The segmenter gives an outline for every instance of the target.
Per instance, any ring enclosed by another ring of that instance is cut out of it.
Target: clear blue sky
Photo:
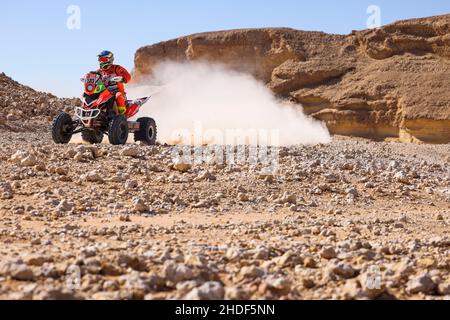
[[[84,0],[43,0],[39,1],[25,0],[2,1],[0,8],[0,72],[4,72],[16,80],[39,90],[48,91],[61,96],[79,96],[81,87],[78,79],[82,74],[97,67],[96,54],[103,49],[112,50],[116,55],[116,62],[131,69],[135,52],[139,47],[180,36],[197,32],[241,28],[266,27],[290,27],[303,30],[315,30],[333,33],[347,34],[356,29],[365,29],[368,16],[366,12],[368,6],[373,4],[380,6],[382,24],[387,24],[397,20],[450,13],[450,0],[340,0],[316,0],[312,1],[292,0],[157,0],[150,1],[136,0],[121,1],[111,0],[90,1]],[[66,11],[69,5],[78,5],[81,10],[81,30],[70,30],[65,26],[69,15]]]

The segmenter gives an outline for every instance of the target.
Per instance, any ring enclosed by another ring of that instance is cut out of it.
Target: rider
[[[98,59],[100,64],[100,68],[98,71],[105,77],[111,78],[116,77],[122,77],[123,81],[116,84],[106,85],[112,92],[116,92],[116,99],[117,107],[119,114],[124,114],[126,111],[126,94],[124,84],[125,84],[131,81],[131,76],[126,69],[119,65],[114,65],[114,56],[112,52],[108,51],[103,51],[98,55]]]

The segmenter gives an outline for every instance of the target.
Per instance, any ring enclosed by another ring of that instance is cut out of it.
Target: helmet
[[[100,64],[100,68],[104,70],[109,68],[114,62],[114,55],[112,52],[108,51],[103,51],[98,55],[98,59]]]

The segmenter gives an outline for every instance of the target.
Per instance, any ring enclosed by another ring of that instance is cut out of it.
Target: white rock
[[[251,279],[258,278],[263,276],[265,272],[262,269],[255,266],[244,266],[239,273],[240,277],[245,278]]]
[[[438,293],[442,295],[450,295],[450,280],[447,280],[447,282],[442,282],[444,283],[439,284],[438,289]]]
[[[207,265],[207,260],[204,255],[198,254],[190,254],[185,257],[185,264],[192,266],[203,267]]]
[[[29,154],[28,152],[19,150],[14,154],[11,157],[11,161],[17,164],[20,164],[22,160],[26,158]]]
[[[283,291],[283,290],[287,290],[289,289],[291,284],[290,281],[283,277],[279,276],[269,276],[269,277],[265,279],[265,282],[268,287],[272,289]]]
[[[81,177],[90,182],[103,183],[103,180],[99,172],[95,170],[93,171],[92,171]]]
[[[222,284],[218,282],[207,282],[199,287],[194,289],[185,296],[185,300],[224,300],[225,290]]]
[[[248,300],[250,295],[252,295],[248,292],[249,291],[242,288],[236,287],[227,287],[225,291],[225,296],[226,300]]]
[[[58,205],[56,208],[57,211],[60,212],[68,212],[72,210],[74,206],[74,205],[68,202],[67,200],[63,199]]]
[[[27,167],[31,167],[36,165],[37,163],[37,158],[33,155],[31,154],[26,157],[27,158],[22,159],[21,164],[21,166]]]
[[[433,292],[436,288],[436,285],[429,274],[422,274],[410,280],[407,285],[406,291],[411,294],[423,293],[426,294]]]
[[[259,246],[253,250],[254,254],[254,259],[261,260],[266,260],[269,258],[270,254],[270,250],[264,246]]]
[[[401,164],[397,161],[391,161],[388,167],[388,169],[397,169],[400,165]]]
[[[409,184],[409,180],[407,176],[404,172],[400,171],[401,172],[397,172],[394,176],[395,181],[405,184]]]
[[[177,293],[181,295],[185,295],[202,284],[198,282],[200,281],[195,280],[191,280],[189,281],[180,282],[176,285]]]
[[[134,210],[135,210],[142,213],[144,212],[148,212],[149,210],[149,208],[141,198],[135,198],[133,202],[134,206]]]
[[[37,158],[32,154],[26,151],[17,151],[11,158],[12,161],[17,164],[24,167],[29,167],[33,166],[37,164]]]
[[[177,264],[172,261],[166,261],[163,268],[163,273],[166,279],[170,281],[175,284],[177,284],[184,281],[192,279],[194,275],[192,269],[189,267],[183,264]]]
[[[241,249],[234,247],[232,247],[227,249],[225,256],[230,262],[239,261],[243,254]]]
[[[355,197],[357,197],[359,194],[356,188],[352,187],[350,187],[346,189],[345,192],[347,194],[351,195]]]

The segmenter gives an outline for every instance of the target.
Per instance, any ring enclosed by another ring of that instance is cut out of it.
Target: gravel
[[[337,137],[329,145],[282,147],[279,170],[275,172],[261,166],[236,165],[229,167],[213,163],[195,164],[172,161],[173,146],[146,147],[134,144],[119,148],[105,144],[94,146],[74,144],[59,146],[53,144],[47,132],[18,132],[0,129],[0,299],[331,299],[415,299],[419,298],[448,299],[450,274],[448,255],[450,210],[449,145],[419,145],[368,141]],[[67,286],[72,276],[79,277],[78,287]]]

